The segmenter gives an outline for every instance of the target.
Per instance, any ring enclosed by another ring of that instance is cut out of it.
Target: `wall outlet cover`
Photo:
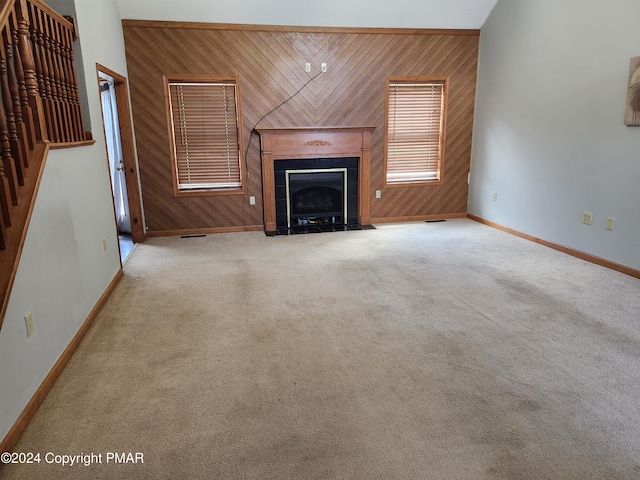
[[[615,218],[611,217],[608,217],[606,226],[607,230],[613,231],[614,229]]]
[[[30,337],[34,332],[34,328],[33,324],[32,315],[30,311],[24,318],[25,318],[25,322],[27,330],[27,336]]]

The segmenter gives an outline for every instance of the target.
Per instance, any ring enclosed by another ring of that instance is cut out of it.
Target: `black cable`
[[[247,196],[249,196],[250,186],[250,175],[248,161],[248,152],[251,145],[254,134],[257,134],[256,127],[267,117],[276,111],[296,96],[310,83],[324,72],[320,72],[309,80],[292,95],[270,111],[261,117],[251,129],[249,141],[245,153],[245,167],[247,178]],[[258,231],[260,228],[253,216],[252,205],[249,205],[249,211],[251,219]]]

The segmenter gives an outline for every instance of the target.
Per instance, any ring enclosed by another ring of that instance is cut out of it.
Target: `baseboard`
[[[13,426],[7,434],[0,444],[0,452],[10,452],[16,444],[24,431],[69,361],[105,303],[119,282],[123,275],[122,269],[120,269],[95,305],[70,343],[59,358],[23,410]]]
[[[634,269],[630,267],[613,262],[575,249],[561,245],[506,227],[502,225],[471,214],[467,214],[467,218],[528,240],[581,259],[631,276],[636,278],[640,278],[640,270]]]
[[[146,233],[146,238],[153,237],[173,236],[184,235],[201,235],[223,233],[229,233],[253,231],[263,231],[264,229],[262,225],[251,225],[247,226],[228,227],[210,228],[188,229],[170,230],[148,231]]]
[[[426,215],[414,216],[392,217],[378,217],[370,219],[371,224],[380,223],[387,223],[406,222],[417,221],[438,220],[445,219],[462,218],[466,218],[467,214],[465,213],[451,213],[447,214],[442,214]]]

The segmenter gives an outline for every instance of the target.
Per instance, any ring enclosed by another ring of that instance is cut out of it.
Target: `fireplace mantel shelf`
[[[358,173],[358,223],[362,225],[370,225],[370,201],[369,197],[370,187],[370,161],[371,133],[376,127],[360,126],[362,127],[303,127],[281,128],[261,128],[257,130],[261,138],[261,149],[263,192],[264,220],[266,232],[276,231],[275,183],[274,178],[274,162],[278,160],[351,156],[359,158]]]
[[[284,133],[291,132],[295,133],[304,132],[319,132],[323,133],[332,132],[361,132],[365,131],[372,132],[376,127],[372,126],[368,127],[366,126],[330,126],[328,127],[298,127],[276,128],[259,128],[255,130],[260,134],[267,133]]]

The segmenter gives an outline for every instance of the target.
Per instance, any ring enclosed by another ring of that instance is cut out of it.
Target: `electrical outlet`
[[[249,199],[249,203],[250,205],[254,205],[256,204],[256,200],[255,196],[250,196]]]
[[[327,72],[327,63],[321,63],[321,72]]]
[[[376,190],[375,193],[375,198],[377,198],[377,199],[381,198],[381,190]]]
[[[311,65],[310,63],[306,63],[305,66],[305,72],[309,73],[310,71],[311,73]]]
[[[25,322],[27,331],[27,336],[30,337],[34,332],[34,328],[33,324],[32,315],[30,311],[24,318],[25,318]]]
[[[582,223],[587,225],[591,225],[592,223],[592,214],[590,213],[584,212],[583,215],[583,219]]]
[[[103,248],[104,252],[107,252],[108,248],[108,245],[106,237],[103,237]]]
[[[498,197],[498,194],[497,193],[493,193],[492,199],[493,201],[497,201]]]
[[[611,217],[608,217],[606,226],[607,230],[613,231],[614,229],[615,218]]]

